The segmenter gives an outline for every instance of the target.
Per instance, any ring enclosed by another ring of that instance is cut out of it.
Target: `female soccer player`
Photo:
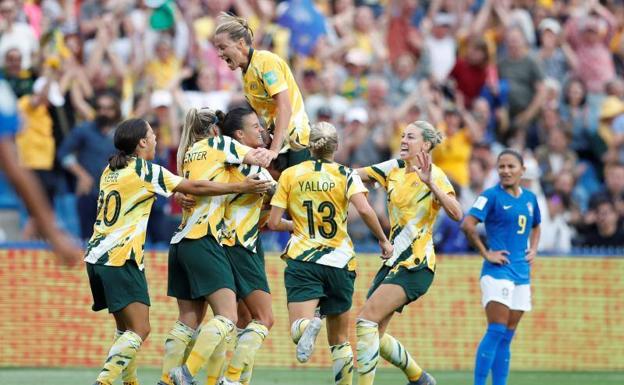
[[[535,258],[539,241],[541,216],[536,197],[533,193],[520,187],[521,178],[525,169],[522,156],[517,152],[508,149],[501,152],[496,163],[501,183],[485,191],[477,198],[463,223],[463,229],[469,239],[484,259],[480,281],[482,300],[488,324],[487,330],[477,350],[474,377],[474,385],[485,385],[488,375],[491,369],[493,385],[503,385],[507,382],[510,360],[510,344],[523,313],[531,310],[530,266]],[[482,242],[476,229],[478,222],[484,222],[489,248]]]
[[[236,289],[233,272],[227,257],[219,242],[220,233],[225,211],[226,196],[199,197],[195,208],[184,210],[182,222],[172,238],[169,254],[168,295],[177,298],[180,317],[166,338],[161,382],[167,384],[172,381],[177,385],[193,384],[193,378],[204,365],[215,349],[234,329],[237,317]],[[270,162],[270,155],[265,148],[251,149],[226,136],[219,135],[218,124],[225,117],[222,112],[206,108],[199,110],[191,108],[187,114],[178,151],[178,172],[192,180],[205,179],[226,183],[230,179],[225,164],[239,164],[244,163],[265,166]],[[203,319],[206,311],[207,302],[215,316],[202,327],[184,365],[178,366],[183,363],[186,350]]]
[[[310,131],[310,123],[304,108],[303,99],[290,69],[285,61],[278,56],[268,51],[252,49],[253,33],[245,19],[223,13],[220,18],[221,22],[215,31],[214,44],[221,59],[225,61],[232,71],[241,68],[243,75],[244,94],[249,104],[266,122],[272,129],[273,136],[270,148],[272,159],[276,159],[281,154],[274,167],[280,171],[309,158],[308,146]]]
[[[379,355],[405,372],[410,384],[435,384],[434,378],[420,368],[399,341],[385,332],[394,312],[401,312],[404,306],[424,295],[433,281],[435,268],[435,257],[432,235],[432,230],[438,211],[442,207],[452,219],[459,221],[462,217],[461,207],[455,196],[453,188],[443,171],[432,163],[430,153],[443,139],[441,133],[426,121],[415,121],[404,129],[400,146],[400,158],[357,170],[364,181],[373,181],[382,185],[388,192],[388,209],[391,227],[391,239],[394,246],[394,253],[382,266],[376,276],[369,291],[367,300],[359,315],[356,326],[358,340],[357,347],[359,385],[369,385],[373,383]]]
[[[358,175],[352,170],[333,162],[334,154],[338,146],[336,129],[329,123],[321,122],[313,125],[310,136],[310,148],[313,159],[287,169],[280,176],[276,193],[271,202],[272,206],[268,225],[272,230],[291,231],[290,227],[280,220],[287,209],[294,224],[293,234],[282,257],[286,260],[285,281],[292,340],[297,344],[297,359],[304,363],[310,358],[316,337],[321,327],[321,320],[315,316],[315,309],[320,306],[320,313],[327,316],[327,330],[336,384],[352,384],[353,354],[348,338],[349,311],[351,307],[354,287],[356,261],[352,243],[347,232],[347,209],[351,201],[364,221],[378,239],[384,256],[389,258],[393,248],[385,235],[373,210],[366,199],[367,191]]]
[[[226,199],[225,218],[221,241],[233,271],[237,296],[244,304],[239,307],[239,322],[241,317],[240,309],[249,312],[250,320],[242,326],[233,355],[221,384],[239,384],[243,370],[250,371],[257,352],[273,324],[273,317],[270,292],[264,265],[264,253],[260,242],[259,231],[265,223],[261,222],[261,212],[266,195],[254,193],[228,195]],[[260,148],[265,146],[263,137],[264,131],[255,112],[248,108],[234,108],[219,123],[221,134],[230,137],[251,148]],[[244,180],[249,175],[256,175],[261,179],[275,183],[267,170],[257,166],[243,164],[227,167],[231,182]],[[211,357],[210,364],[215,366],[209,370],[207,384],[214,385],[221,372],[222,361],[218,362]],[[225,340],[214,354],[225,360]],[[182,202],[185,207],[193,207],[195,203],[194,199],[184,198]]]
[[[149,214],[156,194],[169,196],[175,191],[199,195],[218,194],[248,190],[251,185],[255,191],[259,185],[261,191],[267,187],[248,179],[244,184],[225,184],[207,181],[190,181],[172,174],[164,168],[150,162],[155,156],[156,139],[153,130],[147,122],[141,119],[130,119],[120,124],[115,133],[114,143],[119,152],[111,158],[101,177],[98,204],[98,210],[93,235],[88,244],[85,260],[94,301],[93,310],[97,311],[107,308],[113,315],[117,325],[117,336],[104,366],[97,379],[96,384],[110,385],[134,359],[137,351],[150,332],[148,308],[150,304],[143,264],[143,248]],[[124,373],[124,383],[136,384],[136,371],[132,369]]]

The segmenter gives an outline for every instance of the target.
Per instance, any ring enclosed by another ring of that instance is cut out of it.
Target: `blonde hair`
[[[187,151],[194,143],[211,135],[211,129],[218,127],[218,123],[223,120],[225,114],[218,110],[213,110],[209,108],[203,108],[199,110],[195,108],[191,108],[187,113],[183,127],[177,154],[177,170],[179,175],[182,175],[182,167],[185,155]]]
[[[239,39],[243,38],[247,45],[251,46],[253,41],[253,32],[246,19],[224,12],[222,12],[219,17],[220,24],[217,27],[214,34],[215,36],[222,33],[227,33],[230,39],[237,42]]]
[[[420,130],[423,138],[423,141],[431,143],[430,152],[439,144],[443,141],[445,137],[438,129],[428,122],[420,120],[419,121],[415,121],[409,124],[414,126]]]
[[[309,146],[311,152],[314,157],[323,159],[330,158],[336,150],[338,145],[338,139],[336,130],[334,126],[327,122],[319,122],[312,125],[310,133]]]

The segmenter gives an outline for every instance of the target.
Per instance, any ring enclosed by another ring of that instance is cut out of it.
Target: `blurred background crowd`
[[[409,121],[428,120],[443,131],[448,139],[433,152],[434,162],[450,176],[466,212],[480,192],[496,183],[496,155],[504,146],[519,150],[526,160],[525,185],[538,195],[543,218],[541,251],[547,253],[591,252],[610,253],[624,245],[624,1],[620,0],[222,0],[0,0],[0,72],[17,98],[21,127],[15,135],[20,162],[37,173],[64,227],[83,239],[90,237],[96,212],[98,180],[113,149],[114,126],[126,117],[145,117],[158,134],[157,162],[175,171],[175,153],[186,109],[207,106],[225,111],[244,102],[239,71],[231,72],[210,43],[219,13],[225,10],[247,18],[254,31],[254,47],[273,51],[288,60],[301,90],[311,121],[329,121],[339,129],[340,145],[337,161],[355,168],[380,162],[397,155],[401,130]],[[0,180],[0,238],[5,241],[36,239],[37,235],[6,180]],[[174,202],[158,199],[150,220],[148,238],[151,243],[167,243],[181,213]],[[437,251],[447,253],[470,251],[469,246],[457,224],[442,215],[435,231]],[[364,225],[356,220],[349,227],[357,249],[374,251],[376,244]],[[369,197],[387,227],[384,193],[373,189]],[[274,248],[285,238],[271,235]]]

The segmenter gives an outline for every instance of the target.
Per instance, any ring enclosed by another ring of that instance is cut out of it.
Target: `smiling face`
[[[499,177],[501,183],[504,188],[514,188],[520,185],[521,178],[525,170],[519,159],[515,156],[511,154],[503,154],[498,158],[497,167]]]
[[[431,143],[424,141],[423,137],[422,132],[417,126],[410,124],[404,129],[401,140],[400,145],[400,158],[404,160],[411,160],[415,158],[417,154],[423,151],[427,151],[428,152],[431,147]]]
[[[258,118],[255,113],[250,113],[243,118],[243,126],[241,130],[236,131],[237,140],[239,140],[243,144],[252,148],[264,147],[264,129],[260,123]]]
[[[247,63],[247,57],[248,47],[242,38],[237,41],[231,39],[228,33],[219,33],[214,38],[213,43],[217,50],[218,56],[224,61],[233,72],[237,68],[244,68]]]

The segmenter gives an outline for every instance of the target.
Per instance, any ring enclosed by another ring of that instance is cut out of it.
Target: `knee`
[[[271,311],[270,311],[266,313],[260,313],[257,318],[257,322],[258,321],[262,324],[270,331],[274,324],[274,317]]]
[[[143,325],[139,325],[136,327],[134,327],[132,331],[141,337],[141,338],[144,342],[148,337],[151,331],[151,324],[147,323]]]
[[[362,309],[359,314],[357,318],[366,320],[378,323],[380,322],[382,318],[378,313],[376,307],[369,302],[367,302]]]

